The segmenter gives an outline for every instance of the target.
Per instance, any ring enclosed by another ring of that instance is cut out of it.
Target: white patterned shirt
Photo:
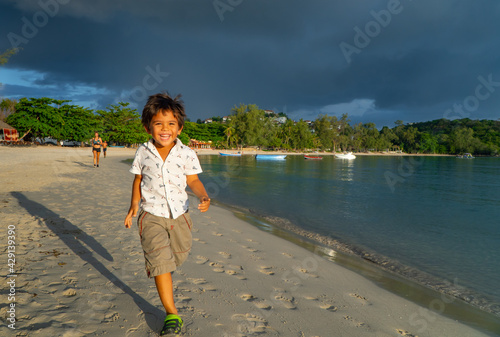
[[[136,152],[135,157],[130,170],[131,173],[142,176],[141,187],[141,208],[145,211],[157,216],[174,219],[183,214],[188,210],[188,196],[186,192],[187,183],[186,176],[191,175],[198,174],[202,172],[201,166],[195,152],[191,149],[183,144],[178,138],[176,142],[167,157],[165,161],[163,161],[152,140],[140,145]]]

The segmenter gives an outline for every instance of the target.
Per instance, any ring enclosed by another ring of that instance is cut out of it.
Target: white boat
[[[335,154],[335,158],[340,159],[354,159],[357,157],[351,152],[345,152],[341,154]]]

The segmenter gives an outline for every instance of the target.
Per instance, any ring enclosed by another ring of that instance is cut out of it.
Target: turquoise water
[[[453,157],[395,157],[359,156],[353,161],[340,160],[328,155],[321,161],[304,160],[302,156],[288,156],[285,161],[258,161],[252,156],[233,157],[211,156],[199,156],[204,172],[201,177],[213,199],[229,205],[237,206],[256,214],[282,220],[326,238],[337,239],[362,255],[367,251],[379,257],[375,261],[391,261],[390,265],[404,265],[422,273],[406,273],[406,277],[413,275],[420,281],[441,290],[446,285],[455,284],[454,294],[491,312],[500,314],[500,220],[500,158],[457,159]]]

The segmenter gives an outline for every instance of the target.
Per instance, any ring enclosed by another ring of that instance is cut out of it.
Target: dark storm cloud
[[[35,15],[50,3],[55,13],[6,65],[10,69],[35,70],[45,75],[35,81],[36,88],[6,86],[0,94],[8,97],[14,89],[22,96],[34,91],[44,96],[43,89],[62,88],[59,94],[63,95],[68,87],[73,88],[71,95],[77,102],[75,88],[95,87],[99,89],[92,96],[89,90],[82,92],[81,101],[92,101],[102,107],[126,98],[140,108],[146,95],[165,90],[183,94],[191,120],[229,114],[232,107],[240,103],[254,103],[263,108],[284,111],[296,118],[313,119],[319,112],[344,110],[352,115],[351,120],[391,125],[397,118],[408,122],[441,118],[452,105],[467,103],[469,118],[498,118],[498,104],[500,100],[500,86],[492,85],[487,99],[473,101],[480,77],[487,78],[491,74],[494,83],[500,82],[499,42],[497,36],[500,7],[496,1],[429,1],[393,0],[364,2],[330,1],[218,1],[229,5],[216,9],[213,1],[88,1],[66,0],[16,1],[0,0],[2,27],[0,50],[10,48],[9,32],[22,36],[23,17],[33,22]],[[350,54],[340,47],[351,45]],[[46,97],[55,92],[47,90]],[[366,106],[365,114],[359,109]]]

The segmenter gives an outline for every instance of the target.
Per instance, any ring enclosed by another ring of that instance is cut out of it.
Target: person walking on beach
[[[102,146],[104,158],[106,158],[106,153],[108,144],[106,140],[104,140],[102,144]]]
[[[99,136],[98,132],[95,132],[94,138],[91,139],[92,148],[93,158],[94,168],[99,167],[99,160],[101,149],[102,140]]]
[[[173,99],[168,93],[161,93],[149,97],[142,114],[142,124],[152,138],[137,149],[130,171],[134,175],[130,208],[124,222],[127,229],[132,226],[132,219],[139,212],[137,223],[145,260],[147,277],[154,278],[158,294],[166,312],[165,323],[159,335],[179,334],[183,325],[174,302],[172,278],[171,273],[186,260],[192,245],[192,221],[188,212],[188,196],[185,190],[187,185],[199,199],[198,210],[206,213],[211,203],[203,184],[197,176],[202,170],[198,159],[194,151],[181,143],[177,137],[183,130],[185,114],[183,103],[179,95]]]

